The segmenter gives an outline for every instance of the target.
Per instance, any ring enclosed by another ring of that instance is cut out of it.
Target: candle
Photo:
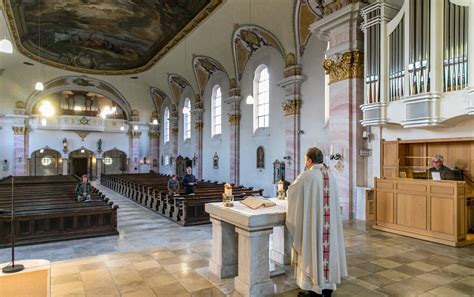
[[[232,196],[232,187],[231,185],[227,183],[228,184],[225,184],[224,189],[224,191],[225,189],[224,194],[229,197]]]
[[[280,181],[278,183],[278,190],[279,192],[283,192],[284,188],[283,190],[283,183],[284,182]]]
[[[334,151],[333,145],[331,143],[330,148],[330,155],[333,155]]]

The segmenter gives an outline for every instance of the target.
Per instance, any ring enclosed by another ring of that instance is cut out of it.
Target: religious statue
[[[219,157],[216,151],[213,158],[213,167],[214,169],[218,169],[219,167]]]
[[[102,139],[99,139],[97,143],[97,151],[100,153],[102,150]]]
[[[264,169],[265,167],[265,152],[263,146],[258,146],[256,154],[257,152],[256,165],[257,169]]]
[[[62,142],[63,148],[63,152],[66,153],[67,153],[68,149],[68,143],[66,138],[63,138]]]

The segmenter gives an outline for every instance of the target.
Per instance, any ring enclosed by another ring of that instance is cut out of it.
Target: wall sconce
[[[338,161],[343,159],[343,155],[339,153],[335,153],[337,154],[331,154],[330,156],[330,160],[334,160]]]
[[[194,155],[192,159],[193,163],[193,165],[196,165],[198,158],[195,152]]]
[[[288,165],[291,166],[292,164],[292,159],[290,155],[286,155],[288,156],[284,156],[283,158],[286,162],[287,160]]]
[[[22,158],[20,155],[18,158],[18,163],[21,163],[22,162]]]

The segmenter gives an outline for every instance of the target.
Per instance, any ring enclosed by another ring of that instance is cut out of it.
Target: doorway
[[[73,170],[75,171],[72,173],[80,177],[81,176],[85,174],[90,175],[90,172],[88,172],[88,160],[89,162],[88,158],[74,158],[73,161]]]
[[[70,153],[69,156],[68,170],[70,175],[75,175],[80,177],[86,173],[91,181],[96,177],[96,160],[95,156],[93,152],[86,149],[80,149]]]

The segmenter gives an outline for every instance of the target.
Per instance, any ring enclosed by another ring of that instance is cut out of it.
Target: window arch
[[[164,113],[164,126],[163,124],[164,130],[164,143],[169,142],[170,138],[170,114],[169,109],[170,108],[166,107]]]
[[[222,96],[221,89],[219,85],[216,85],[213,89],[212,93],[211,108],[211,120],[212,130],[211,132],[212,136],[218,135],[221,134],[222,126]]]
[[[261,128],[265,128],[269,127],[269,74],[268,69],[265,65],[261,65],[255,70],[254,83],[254,130]]]
[[[191,137],[191,103],[189,98],[186,98],[184,103],[183,110],[183,124],[184,136],[184,140],[190,139]]]

